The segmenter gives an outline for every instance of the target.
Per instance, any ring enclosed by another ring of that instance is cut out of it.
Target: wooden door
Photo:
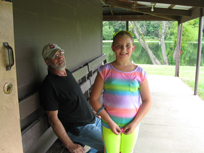
[[[19,107],[17,90],[16,71],[15,59],[14,44],[13,20],[13,9],[12,2],[0,1],[0,143],[0,152],[3,153],[23,153],[22,141],[21,134],[20,126]],[[10,56],[10,62],[12,66],[12,58],[14,58],[13,66],[11,67],[7,66],[9,63],[9,59],[8,54],[12,55],[13,54],[14,56]],[[13,53],[12,52],[11,48],[13,49]]]

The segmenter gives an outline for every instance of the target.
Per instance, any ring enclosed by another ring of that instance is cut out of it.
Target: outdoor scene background
[[[134,63],[141,64],[152,64],[151,60],[148,55],[148,54],[142,46],[138,41],[135,41],[135,50],[132,55],[131,58],[131,59]],[[197,54],[197,50],[198,44],[196,43],[189,43],[188,46],[189,50],[193,50],[192,51],[186,52],[183,56],[184,60],[185,59],[182,64],[182,65],[187,66],[196,66]],[[158,59],[162,64],[162,55],[160,43],[157,41],[149,41],[151,42],[147,42],[149,46],[149,47],[153,52],[154,54]],[[103,41],[103,53],[106,53],[107,55],[107,61],[110,62],[114,60],[115,59],[115,55],[111,48],[112,42],[113,41]],[[201,66],[204,66],[204,42],[202,45],[201,62]],[[167,50],[168,50],[173,47],[173,42],[169,41],[168,41],[166,42],[165,42]]]
[[[138,39],[137,40],[136,34],[137,32],[138,37],[142,39],[143,43],[145,41],[149,48],[162,65],[175,65],[175,60],[176,62],[175,56],[173,56],[177,43],[177,22],[169,21],[129,21],[129,28],[128,26],[129,31],[133,33],[135,41],[135,50],[132,55],[132,59],[131,59],[134,63],[143,64],[153,64],[147,52]],[[183,29],[182,40],[181,51],[180,66],[196,66],[197,55],[198,43],[198,32],[199,20],[198,18],[183,24]],[[126,21],[103,21],[103,53],[106,53],[108,62],[115,60],[115,55],[111,49],[113,34],[118,31],[122,30],[126,30]],[[168,61],[168,64],[164,63],[163,59],[161,45],[162,41],[162,34],[165,44],[165,50]],[[204,66],[204,54],[203,56],[204,50],[204,42],[202,48],[201,66]]]

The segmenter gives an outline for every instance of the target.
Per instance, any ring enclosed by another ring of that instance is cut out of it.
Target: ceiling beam
[[[105,21],[170,21],[166,19],[166,20],[165,19],[154,16],[146,15],[112,15],[114,16],[110,15],[103,15],[103,21]]]
[[[191,10],[186,10],[170,9],[158,8],[154,8],[154,11],[151,11],[151,8],[136,8],[134,9],[138,11],[137,12],[151,13],[156,14],[154,13],[159,14],[173,15],[186,16],[191,16]],[[110,8],[110,4],[109,7],[105,6],[102,8]],[[113,8],[115,7],[111,7],[111,11]]]
[[[190,20],[200,17],[200,8],[196,8],[192,9],[192,15],[189,17],[181,17],[181,23],[183,23]],[[203,11],[203,15],[204,17],[204,13]]]
[[[200,7],[204,7],[204,1],[202,0],[138,0],[140,1],[147,2],[158,3],[171,4],[180,5],[191,6]],[[128,0],[131,1],[138,1],[136,0]]]
[[[102,0],[104,3],[109,5],[114,6],[121,8],[123,8],[134,11],[134,12],[138,12],[152,15],[153,16],[154,16],[165,19],[166,21],[166,19],[169,20],[178,20],[177,18],[170,16],[160,15],[156,14],[152,14],[152,11],[151,13],[147,12],[143,12],[138,9],[134,8],[134,7],[133,3],[128,3],[123,1],[113,0]]]
[[[191,16],[191,10],[183,10],[169,9],[158,8],[154,8],[154,11],[151,11],[151,8],[137,8],[139,9],[134,9],[139,11],[141,12],[157,14],[161,14],[172,15],[187,16]]]
[[[171,6],[169,6],[169,9],[172,9],[175,5],[176,4],[171,4]]]
[[[111,5],[109,5],[109,8],[112,16],[113,15],[115,14],[113,13]]]

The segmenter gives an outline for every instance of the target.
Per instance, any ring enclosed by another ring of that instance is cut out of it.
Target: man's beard
[[[50,62],[51,67],[55,68],[55,69],[60,71],[65,69],[66,67],[66,60],[64,60],[66,59],[62,60],[59,62],[55,65],[54,64]],[[62,65],[60,65],[58,64],[62,62],[63,60],[64,64]]]

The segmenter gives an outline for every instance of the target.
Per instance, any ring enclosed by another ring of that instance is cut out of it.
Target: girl
[[[112,49],[116,56],[116,60],[111,63],[102,66],[98,69],[99,73],[96,78],[92,91],[91,96],[90,103],[93,109],[97,111],[97,115],[101,114],[100,115],[102,119],[102,133],[105,151],[105,153],[131,153],[136,142],[138,136],[139,128],[139,124],[142,119],[146,114],[150,108],[151,104],[151,98],[148,83],[146,72],[140,67],[130,62],[131,55],[135,48],[134,43],[133,35],[128,31],[120,31],[115,34],[113,38]],[[99,100],[103,90],[103,107]],[[140,104],[140,97],[143,100]]]

